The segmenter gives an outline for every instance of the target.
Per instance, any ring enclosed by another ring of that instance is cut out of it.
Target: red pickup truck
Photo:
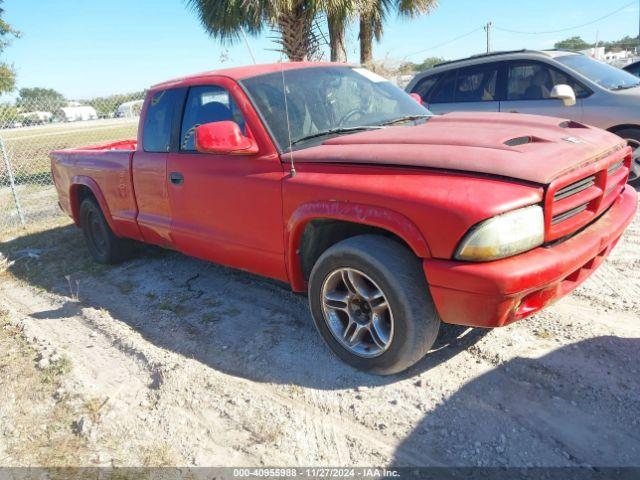
[[[561,119],[516,114],[460,113],[435,116],[404,92],[367,69],[328,63],[290,63],[227,69],[169,81],[150,88],[143,107],[137,140],[52,152],[52,173],[61,206],[83,230],[91,256],[101,263],[116,263],[130,255],[132,240],[154,244],[289,283],[294,291],[307,292],[315,325],[328,346],[342,359],[358,368],[386,375],[404,370],[429,352],[442,322],[482,327],[499,327],[524,318],[574,289],[600,265],[619,239],[637,209],[636,191],[626,185],[632,153],[619,137],[599,129]]]

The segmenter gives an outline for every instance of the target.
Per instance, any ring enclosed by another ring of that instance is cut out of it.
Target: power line
[[[566,28],[555,30],[533,32],[529,31],[521,31],[509,29],[498,27],[494,27],[495,29],[510,33],[519,34],[537,35],[546,34],[559,33],[577,29],[594,24],[612,16],[618,13],[628,7],[637,3],[635,0],[627,4],[614,11],[603,16],[583,24],[578,25]]]
[[[442,43],[417,51],[408,54],[403,57],[404,59],[417,54],[423,53],[427,51],[436,49],[454,42],[471,35],[485,28],[486,27],[482,26],[464,34]]]

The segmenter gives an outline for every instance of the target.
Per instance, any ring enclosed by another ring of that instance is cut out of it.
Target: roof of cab
[[[200,78],[204,79],[216,76],[224,76],[235,80],[239,80],[282,71],[306,68],[311,68],[327,66],[352,66],[344,63],[324,62],[281,62],[283,63],[260,64],[229,68],[204,72],[177,78],[160,83],[152,86],[151,89],[165,88],[178,86],[184,82]]]

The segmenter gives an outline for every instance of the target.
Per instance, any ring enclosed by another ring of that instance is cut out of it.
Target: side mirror
[[[576,98],[575,93],[572,87],[568,85],[564,84],[560,84],[554,86],[550,94],[550,98],[553,98],[562,100],[563,104],[568,107],[576,104]]]
[[[254,140],[243,135],[238,124],[232,121],[220,121],[200,125],[195,128],[195,146],[197,151],[203,153],[241,155],[250,155],[258,153],[258,147]]]
[[[423,105],[423,101],[420,95],[416,93],[410,93],[409,95],[418,103],[421,105]]]

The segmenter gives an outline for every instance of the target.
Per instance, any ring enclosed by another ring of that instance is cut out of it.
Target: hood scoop
[[[510,147],[514,147],[528,144],[533,143],[546,143],[550,141],[548,140],[534,136],[519,136],[521,137],[516,137],[503,142],[503,144]]]
[[[589,127],[581,123],[571,120],[561,122],[558,126],[561,128],[580,128],[585,129],[589,128]]]

